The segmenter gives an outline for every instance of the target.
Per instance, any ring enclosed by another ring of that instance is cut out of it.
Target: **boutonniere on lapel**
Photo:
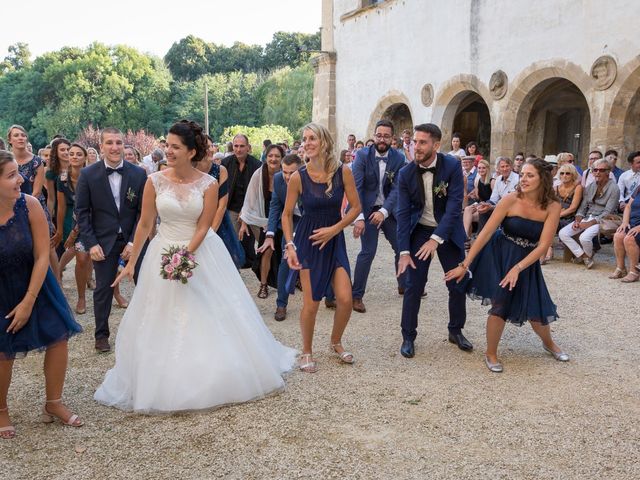
[[[137,196],[135,192],[133,191],[131,187],[129,187],[126,193],[126,199],[127,199],[129,203],[133,203],[133,202]]]
[[[386,180],[392,185],[395,177],[395,172],[393,171],[386,171],[385,174]]]
[[[434,193],[438,198],[442,198],[447,196],[447,191],[448,183],[441,181],[438,185],[433,188]]]

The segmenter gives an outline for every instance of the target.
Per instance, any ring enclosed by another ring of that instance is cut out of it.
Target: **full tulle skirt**
[[[188,284],[162,279],[160,275],[161,252],[172,245],[187,245],[188,241],[169,241],[159,234],[151,241],[145,256],[133,297],[120,325],[116,340],[116,364],[106,375],[95,395],[97,402],[129,411],[156,413],[205,409],[257,399],[285,388],[282,374],[292,368],[297,352],[279,343],[266,326],[220,237],[210,230],[196,253],[197,266]]]

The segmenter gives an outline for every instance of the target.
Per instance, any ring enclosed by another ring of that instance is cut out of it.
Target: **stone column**
[[[323,0],[322,5],[321,53],[312,58],[312,63],[315,73],[313,96],[313,108],[312,115],[313,121],[324,125],[330,132],[334,139],[336,136],[336,63],[337,57],[334,49],[333,26],[333,0]]]

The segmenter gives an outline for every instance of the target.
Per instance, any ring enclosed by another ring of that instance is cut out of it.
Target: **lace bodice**
[[[186,184],[181,184],[170,181],[162,171],[149,175],[156,192],[156,208],[161,221],[158,231],[161,236],[171,241],[176,241],[188,242],[194,234],[197,222],[202,212],[204,192],[213,184],[218,183],[213,177],[204,174],[196,181]]]
[[[33,244],[30,225],[28,215],[29,214],[24,194],[14,203],[14,214],[4,225],[0,225],[0,278],[6,277],[11,280],[12,275],[25,275],[29,277],[34,264],[33,249]]]

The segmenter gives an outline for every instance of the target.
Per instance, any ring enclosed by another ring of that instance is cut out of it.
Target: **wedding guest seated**
[[[566,162],[558,169],[558,176],[561,182],[553,188],[561,203],[561,208],[558,232],[566,226],[574,222],[576,212],[581,203],[582,199],[583,188],[579,182],[579,175],[574,165]],[[543,259],[541,259],[541,263],[545,264],[553,258],[553,245],[551,245]]]
[[[473,223],[479,223],[479,216],[478,207],[481,203],[488,202],[491,196],[495,179],[491,178],[490,166],[489,162],[483,159],[479,161],[477,168],[477,174],[474,179],[474,187],[469,197],[475,201],[464,209],[463,218],[463,222],[467,238],[471,236]],[[466,247],[470,247],[470,242],[467,242]]]
[[[474,182],[477,174],[477,170],[474,164],[475,162],[475,157],[469,156],[465,156],[461,159],[461,163],[464,177],[465,177],[464,190],[464,200],[463,205],[466,206],[470,199],[468,198],[474,189]]]
[[[619,190],[615,181],[609,178],[611,168],[607,160],[601,158],[595,160],[590,171],[594,177],[595,181],[587,186],[584,191],[584,195],[579,208],[576,214],[574,222],[566,226],[559,231],[560,240],[570,249],[576,259],[581,259],[588,270],[594,267],[594,260],[593,239],[598,235],[600,228],[599,223],[603,216],[614,213],[617,209],[619,197]],[[579,233],[579,243],[572,238]]]
[[[516,173],[520,175],[522,167],[525,161],[524,153],[523,152],[519,152],[514,156],[514,160],[513,171]]]
[[[582,184],[585,188],[595,181],[595,177],[592,171],[592,167],[595,161],[603,158],[602,153],[598,150],[594,150],[589,153],[588,160],[588,168],[583,172],[581,180]],[[609,178],[614,181],[616,181],[615,177],[611,171],[609,173]]]
[[[256,170],[253,174],[248,185],[242,208],[239,216],[241,224],[238,234],[241,241],[248,234],[250,228],[259,245],[264,243],[266,236],[265,228],[267,227],[270,204],[273,188],[273,177],[281,168],[281,161],[284,156],[284,151],[279,145],[273,144],[266,149],[266,163]],[[267,298],[269,293],[268,285],[277,287],[277,269],[281,258],[272,250],[267,249],[258,255],[254,271],[257,271],[260,281],[259,298]],[[272,269],[272,257],[274,257],[274,264]]]
[[[520,179],[519,175],[512,171],[513,165],[513,161],[508,157],[500,156],[497,160],[497,171],[498,175],[493,186],[491,197],[488,202],[483,202],[478,205],[477,210],[479,214],[479,231],[485,223],[498,202],[506,195],[516,190]]]
[[[605,152],[605,156],[611,165],[612,167],[612,173],[614,176],[617,183],[621,175],[625,171],[617,166],[618,156],[618,152],[612,149]]]
[[[640,187],[638,187],[625,208],[622,223],[614,236],[614,248],[616,259],[616,268],[614,272],[609,278],[614,279],[621,278],[624,283],[638,282],[640,275]],[[630,267],[627,274],[625,266],[625,256],[628,256]]]
[[[620,212],[624,210],[631,198],[631,196],[640,184],[640,151],[633,151],[628,155],[627,160],[630,166],[630,169],[621,174],[618,180],[618,187],[620,191],[619,208]]]

